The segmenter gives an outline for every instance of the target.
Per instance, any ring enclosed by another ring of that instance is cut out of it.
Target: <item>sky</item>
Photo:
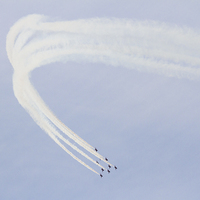
[[[164,1],[153,0],[131,1],[126,0],[120,1],[105,0],[84,1],[76,0],[72,1],[56,0],[29,1],[21,0],[0,0],[0,58],[1,62],[0,71],[0,126],[1,130],[0,139],[0,199],[10,200],[41,199],[71,199],[75,200],[82,199],[108,199],[175,200],[179,199],[184,200],[188,199],[199,200],[200,196],[199,190],[200,184],[200,132],[199,119],[200,109],[199,80],[171,78],[156,74],[140,72],[133,70],[101,64],[73,62],[50,64],[34,70],[31,74],[31,81],[43,99],[56,116],[77,134],[90,144],[98,148],[99,153],[109,158],[110,162],[118,166],[118,170],[112,170],[110,174],[105,174],[102,179],[81,165],[67,154],[36,124],[25,110],[19,104],[13,93],[12,82],[13,69],[7,57],[6,50],[6,36],[10,28],[18,19],[29,14],[43,14],[61,20],[67,20],[86,19],[98,17],[117,18],[123,18],[137,20],[154,20],[174,24],[180,27],[186,26],[196,30],[200,30],[199,19],[199,1],[184,0]]]

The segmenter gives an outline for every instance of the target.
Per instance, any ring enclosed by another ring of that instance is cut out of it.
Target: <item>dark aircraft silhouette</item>
[[[106,170],[108,171],[109,174],[110,172],[110,170]]]
[[[112,168],[110,167],[112,166],[108,165],[109,168]]]
[[[102,173],[104,171],[103,167],[102,169],[101,167]]]
[[[95,147],[95,151],[97,152],[98,151]]]
[[[105,158],[106,161],[109,161],[107,160],[109,159]]]
[[[100,175],[101,179],[103,176],[101,173]]]
[[[118,167],[114,166],[115,169],[118,169],[116,168]]]

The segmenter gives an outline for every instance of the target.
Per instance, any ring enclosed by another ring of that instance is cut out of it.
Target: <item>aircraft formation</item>
[[[116,171],[117,167],[118,166],[113,165],[108,162],[108,158],[104,157],[106,158],[103,159],[105,163],[106,162],[108,164],[108,168],[107,171],[105,168],[101,168],[102,174],[105,170],[109,173],[112,172],[110,170],[112,166]],[[97,164],[100,165],[99,162],[100,161],[96,161]],[[99,174],[102,179],[103,175],[101,174]],[[96,147],[95,149],[96,153],[98,150]],[[101,162],[101,159],[100,160]]]

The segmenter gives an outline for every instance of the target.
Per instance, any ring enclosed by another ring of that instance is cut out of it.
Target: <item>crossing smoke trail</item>
[[[96,162],[89,156],[68,140],[67,136],[90,153],[111,166],[114,166],[107,161],[104,157],[95,151],[95,148],[90,145],[62,123],[50,110],[43,101],[30,82],[29,77],[30,72],[34,69],[58,61],[63,62],[74,61],[78,62],[85,61],[93,63],[98,63],[98,62],[115,66],[123,66],[130,69],[135,69],[141,71],[161,74],[165,76],[192,79],[198,79],[200,76],[200,59],[199,55],[200,49],[200,33],[186,27],[179,27],[153,21],[136,21],[121,19],[98,19],[100,18],[83,20],[52,22],[48,21],[47,17],[40,15],[30,15],[21,19],[17,22],[11,28],[7,36],[6,46],[8,57],[14,69],[13,82],[14,93],[20,104],[24,107],[34,120],[56,143],[75,159],[89,169],[98,174],[93,168],[86,164],[69,151],[65,145],[69,145],[73,149],[103,169],[106,169]],[[61,132],[65,135],[64,137]]]

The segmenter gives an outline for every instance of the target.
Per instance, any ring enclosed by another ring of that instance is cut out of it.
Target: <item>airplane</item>
[[[102,173],[104,171],[103,167],[102,169],[101,167]]]
[[[108,171],[109,174],[110,172],[110,170],[106,170]]]
[[[118,169],[116,168],[118,167],[114,166],[115,169]]]
[[[96,153],[98,151],[96,147],[95,149]]]
[[[107,160],[109,159],[105,158],[106,161],[109,161]]]
[[[103,176],[101,173],[100,175],[101,179]]]
[[[97,164],[100,164],[98,163],[100,162],[96,161]]]
[[[112,166],[108,165],[109,168],[112,168],[110,167]]]

